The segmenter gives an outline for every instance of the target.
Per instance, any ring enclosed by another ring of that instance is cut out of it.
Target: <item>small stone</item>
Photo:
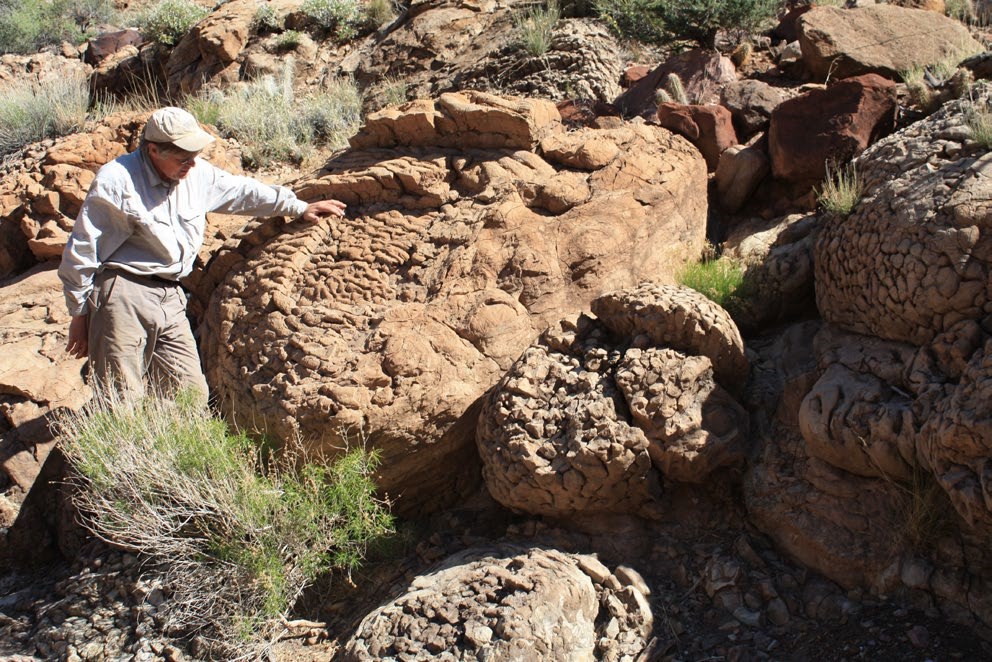
[[[790,617],[790,612],[785,602],[780,598],[776,598],[770,601],[766,609],[766,613],[769,621],[776,626],[783,626],[789,623]]]
[[[761,626],[762,616],[761,612],[748,609],[742,606],[734,610],[733,614],[735,618],[743,624],[750,627],[757,627]]]
[[[465,627],[465,637],[467,641],[477,648],[481,648],[490,642],[493,636],[493,630],[486,625],[476,622],[468,622]]]
[[[163,650],[163,657],[169,662],[181,662],[184,658],[181,650],[172,645],[168,645]]]
[[[907,633],[907,637],[913,646],[920,649],[927,648],[930,642],[929,632],[926,628],[920,625],[918,625],[911,628]]]
[[[616,568],[615,574],[623,586],[631,586],[645,596],[649,596],[651,593],[650,589],[640,573],[628,566],[621,565]]]

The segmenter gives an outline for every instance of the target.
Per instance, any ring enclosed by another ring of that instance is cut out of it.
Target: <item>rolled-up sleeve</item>
[[[86,197],[64,250],[58,274],[62,282],[67,307],[70,315],[75,316],[86,314],[89,310],[87,301],[92,288],[93,278],[108,256],[118,249],[131,235],[130,224],[120,205],[121,191],[97,180]]]
[[[295,193],[286,187],[275,185],[268,185],[251,178],[234,175],[208,164],[203,165],[212,169],[213,180],[210,187],[211,198],[209,207],[210,211],[239,215],[260,216],[283,216],[298,217],[306,211],[308,204],[296,197]]]

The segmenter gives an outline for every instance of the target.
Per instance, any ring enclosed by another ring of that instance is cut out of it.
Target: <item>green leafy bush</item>
[[[212,640],[219,655],[263,645],[273,619],[284,617],[303,591],[319,575],[335,568],[349,572],[360,563],[370,542],[392,531],[391,517],[376,497],[371,476],[377,458],[361,449],[354,449],[329,466],[309,462],[297,455],[261,451],[243,434],[233,434],[196,394],[181,393],[174,399],[101,395],[80,413],[64,415],[58,424],[63,450],[76,473],[74,499],[85,524],[99,538],[144,556],[153,571],[162,572],[170,590],[170,600],[161,608],[169,626]]]
[[[136,22],[145,36],[151,40],[167,46],[174,46],[188,33],[193,26],[207,15],[208,11],[196,4],[191,0],[160,0],[155,4],[149,7],[137,17]]]
[[[632,39],[647,43],[661,43],[665,37],[664,27],[657,15],[651,10],[654,0],[595,0],[594,8],[596,13],[612,32],[621,38]]]
[[[9,0],[0,2],[0,53],[31,53],[62,42],[78,44],[87,38],[92,27],[110,20],[116,14],[112,0]]]
[[[265,77],[241,87],[213,92],[189,101],[188,108],[201,122],[215,125],[223,136],[235,139],[241,143],[246,166],[262,167],[274,161],[290,161],[299,163],[311,153],[316,142],[341,148],[358,127],[361,119],[361,96],[352,80],[336,81],[320,91],[300,99],[294,98],[290,74],[293,65],[290,61],[282,81],[278,82],[273,77]]]
[[[276,50],[285,51],[294,50],[300,45],[303,35],[304,34],[296,30],[288,30],[278,35],[276,39],[275,46]]]
[[[396,18],[397,14],[396,7],[393,0],[367,0],[363,6],[362,11],[368,22],[371,26],[376,28],[392,21]]]
[[[252,19],[251,30],[256,33],[262,33],[278,31],[282,28],[282,22],[276,12],[270,5],[262,4],[257,9]]]
[[[30,143],[66,135],[80,129],[86,121],[89,102],[89,90],[87,80],[82,77],[62,77],[33,85],[18,85],[0,89],[0,156],[9,154]]]
[[[777,0],[657,0],[651,6],[670,38],[680,40],[691,40],[705,47],[713,48],[717,33],[721,30],[747,34],[757,31],[777,15],[781,3]]]
[[[560,19],[560,9],[556,0],[548,0],[547,5],[532,7],[515,15],[514,20],[517,31],[517,41],[520,47],[530,55],[536,57],[542,56],[550,49],[554,27]]]
[[[356,36],[360,27],[366,18],[357,0],[304,0],[299,10],[304,14],[320,29],[329,32],[333,31],[340,39],[350,39]]]
[[[745,282],[746,267],[740,261],[725,257],[714,259],[705,258],[701,261],[688,264],[678,273],[676,279],[678,283],[697,291],[732,313],[738,299],[746,295]]]
[[[844,166],[839,167],[827,165],[825,181],[817,193],[817,200],[820,206],[824,211],[846,217],[851,213],[863,195],[865,185],[863,179],[852,161]]]

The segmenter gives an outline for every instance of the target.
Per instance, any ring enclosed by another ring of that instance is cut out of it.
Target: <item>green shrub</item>
[[[284,51],[295,50],[300,44],[304,33],[294,30],[288,30],[278,35],[275,42],[275,48],[280,51]]]
[[[283,27],[282,22],[276,12],[270,5],[262,4],[257,9],[251,23],[251,30],[256,33],[266,33],[278,31]]]
[[[965,114],[965,123],[971,133],[971,138],[977,142],[981,147],[988,149],[992,148],[992,110],[985,104],[979,104],[971,103],[966,107]]]
[[[749,34],[759,30],[767,23],[774,19],[781,4],[778,0],[658,0],[651,5],[669,38],[676,40],[690,40],[709,48],[714,47],[717,33],[722,30],[745,34]]]
[[[381,109],[388,106],[397,105],[407,102],[408,86],[403,79],[396,77],[388,76],[380,80],[376,85],[369,89],[368,94],[369,106],[373,111]]]
[[[732,312],[737,300],[745,295],[745,278],[746,268],[741,262],[727,257],[721,257],[716,259],[706,259],[686,265],[677,275],[676,279],[678,283],[697,291],[727,310]]]
[[[167,581],[171,596],[162,608],[168,626],[214,641],[218,652],[243,652],[263,643],[273,619],[284,617],[303,591],[319,575],[335,568],[349,572],[360,563],[370,542],[391,532],[391,517],[374,495],[376,489],[370,478],[376,456],[355,448],[328,467],[315,464],[291,453],[262,452],[243,434],[232,434],[224,422],[213,416],[201,397],[182,392],[174,399],[105,395],[97,398],[80,413],[64,415],[58,423],[63,451],[76,472],[74,498],[85,525],[99,538],[143,556]]]
[[[595,0],[594,7],[596,13],[614,34],[625,39],[631,39],[647,43],[659,43],[664,41],[664,27],[655,13],[651,10],[654,0]]]
[[[852,162],[842,167],[833,167],[828,164],[824,183],[817,193],[817,200],[820,206],[824,211],[844,217],[848,216],[853,210],[862,197],[865,187],[864,182],[854,163]]]
[[[367,21],[372,27],[376,28],[392,21],[397,17],[396,7],[393,0],[368,0],[363,6],[362,11]]]
[[[308,17],[319,29],[329,32],[333,31],[340,39],[346,40],[355,37],[358,33],[358,29],[363,23],[365,17],[357,0],[304,0],[300,7],[300,11]]]
[[[560,10],[557,0],[548,0],[546,7],[536,6],[515,14],[514,19],[517,32],[517,41],[520,47],[530,55],[536,57],[542,56],[550,49],[554,27],[560,19]]]
[[[280,83],[268,76],[240,87],[212,93],[190,100],[186,106],[201,122],[215,125],[223,136],[236,139],[242,145],[246,166],[261,167],[276,161],[300,162],[312,152],[315,142],[337,147],[343,147],[361,122],[361,99],[356,85],[350,80],[336,81],[320,91],[298,100],[293,96],[291,80],[288,73]],[[293,71],[291,61],[287,66],[287,72]]]
[[[174,46],[188,33],[193,26],[207,15],[208,11],[197,5],[191,0],[160,0],[155,4],[149,7],[135,19],[144,36],[151,40],[167,46]]]
[[[967,24],[975,21],[975,13],[972,6],[971,0],[945,0],[945,15]]]
[[[112,0],[10,0],[0,2],[0,53],[31,53],[62,42],[78,44],[85,40],[94,26],[111,20],[116,13]]]
[[[0,89],[0,156],[10,154],[30,143],[66,135],[80,129],[86,121],[89,102],[89,90],[87,80],[82,77],[60,77],[53,80],[31,85],[18,85]]]

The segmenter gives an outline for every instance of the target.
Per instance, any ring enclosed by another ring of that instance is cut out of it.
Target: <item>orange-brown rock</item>
[[[612,104],[626,117],[655,115],[657,111],[656,90],[664,85],[666,77],[671,74],[677,75],[681,81],[690,103],[703,105],[719,103],[723,86],[736,81],[736,71],[730,60],[714,50],[693,49],[669,58],[615,99]]]
[[[689,105],[670,102],[659,104],[657,115],[660,125],[685,137],[697,147],[703,155],[709,171],[715,171],[719,163],[721,154],[728,148],[738,143],[730,111],[719,105]]]
[[[297,191],[304,199],[339,198],[350,206],[346,219],[318,226],[261,224],[240,250],[220,255],[217,268],[226,275],[208,312],[205,357],[210,382],[233,417],[285,440],[299,434],[329,450],[364,436],[384,453],[380,481],[386,491],[410,504],[444,503],[458,487],[478,480],[473,434],[477,401],[545,327],[582,308],[604,291],[646,280],[671,278],[673,266],[700,249],[705,223],[705,166],[692,145],[662,129],[635,124],[612,130],[584,129],[565,136],[552,104],[467,93],[444,96],[432,105],[418,101],[371,117],[355,144],[394,145],[350,150],[330,161],[322,172],[297,182]],[[434,136],[440,145],[425,144],[425,136]]]

